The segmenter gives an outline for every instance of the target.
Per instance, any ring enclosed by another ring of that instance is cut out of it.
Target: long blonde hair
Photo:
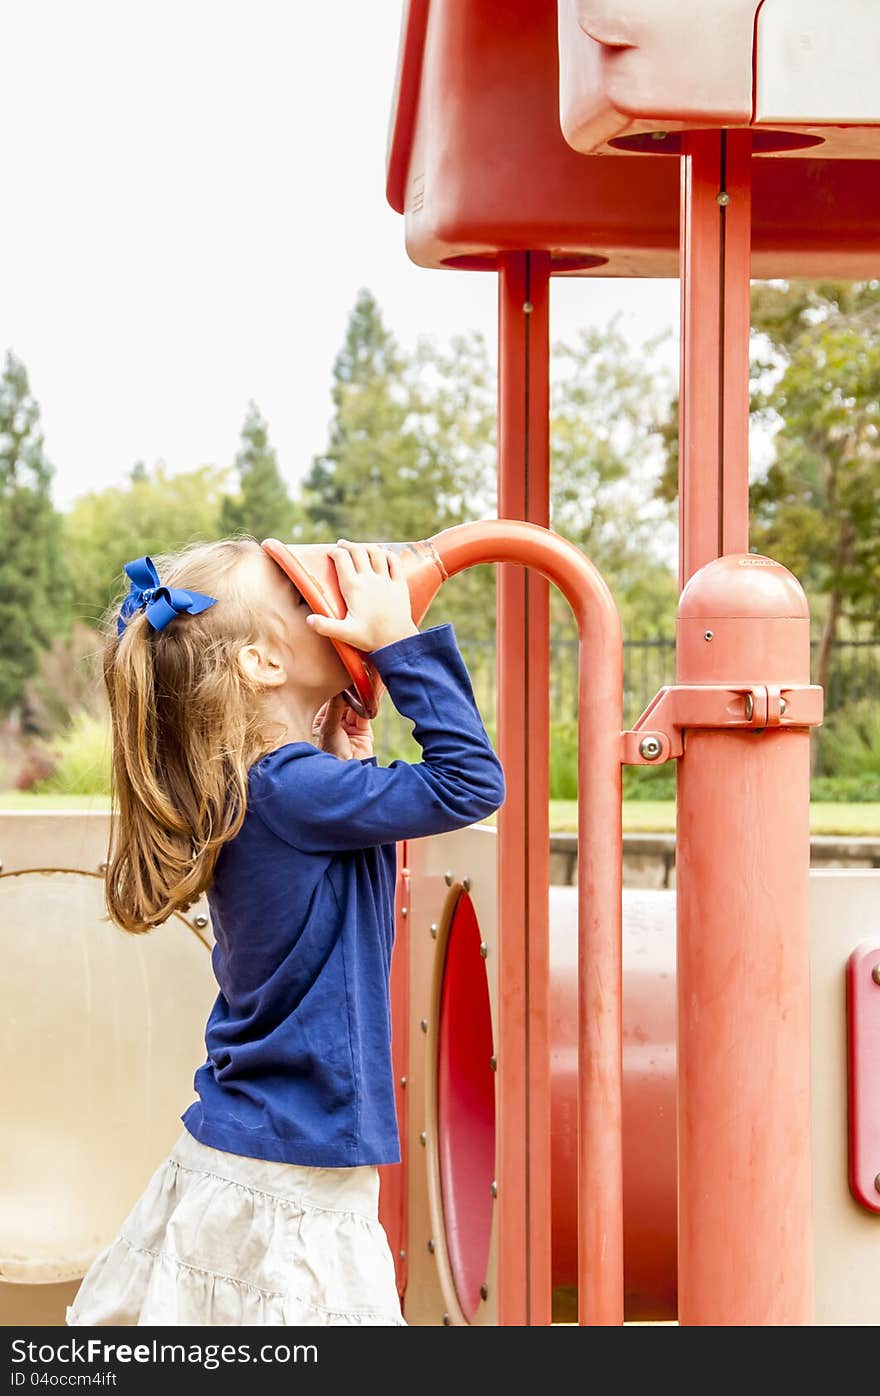
[[[267,633],[258,610],[236,583],[236,568],[259,543],[253,537],[246,536],[190,544],[173,554],[151,555],[162,584],[204,592],[218,600],[200,615],[180,614],[158,632],[139,609],[117,638],[117,618],[129,581],[101,619],[103,676],[111,713],[111,838],[105,880],[106,907],[118,926],[131,933],[145,933],[177,911],[185,911],[210,887],[221,847],[238,833],[247,810],[248,768],[272,747],[260,714],[259,690],[236,661],[237,650]]]

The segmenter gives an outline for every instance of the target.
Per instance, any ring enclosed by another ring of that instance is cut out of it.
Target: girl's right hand
[[[398,555],[376,544],[361,544],[341,538],[329,553],[335,564],[340,588],[348,610],[345,620],[332,619],[313,613],[306,620],[319,634],[345,642],[366,653],[419,632],[412,618],[410,593],[403,566]]]

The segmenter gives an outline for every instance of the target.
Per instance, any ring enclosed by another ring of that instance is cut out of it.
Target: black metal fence
[[[834,643],[830,678],[825,697],[826,717],[856,702],[876,706],[880,712],[880,640],[842,640]],[[624,642],[624,725],[631,726],[660,688],[675,681],[675,640],[660,637],[646,640],[631,640]],[[473,683],[475,695],[488,729],[494,732],[496,705],[495,637],[472,636],[456,625],[456,638]],[[576,639],[550,640],[550,721],[576,720],[577,709],[578,645]],[[382,760],[401,735],[393,720],[377,732],[376,748]],[[815,774],[825,774],[826,763],[823,759],[823,727],[814,732],[816,747]],[[814,682],[819,641],[812,641],[812,669]],[[408,722],[403,731],[412,731]]]

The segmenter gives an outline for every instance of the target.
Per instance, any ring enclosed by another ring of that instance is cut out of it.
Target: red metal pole
[[[621,795],[622,639],[619,617],[611,593],[596,567],[572,544],[550,530],[504,518],[448,528],[430,540],[449,577],[468,566],[494,561],[534,569],[558,586],[572,607],[579,634],[578,869],[578,1285],[579,1324],[621,1324],[623,1317],[622,1128],[622,926],[621,903],[622,845]],[[524,1108],[515,1114],[522,1091],[522,1054],[518,1050],[522,1020],[511,1012],[522,1002],[516,986],[502,982],[503,1021],[499,1060],[499,1094],[503,1113],[511,1100],[513,1115],[502,1113],[500,1136],[504,1142],[498,1197],[502,1210],[499,1240],[500,1324],[526,1321],[512,1317],[524,1282],[525,1214],[521,1189],[523,1132]],[[549,1097],[549,1054],[543,1053],[530,1064],[536,1098]],[[522,941],[502,962],[502,973],[522,976]],[[549,1190],[531,1202],[549,1222]],[[507,1265],[522,1279],[519,1288],[508,1278]],[[500,921],[502,945],[510,926]],[[513,685],[517,677],[504,674],[502,681]],[[510,1056],[506,1080],[503,1062]]]
[[[498,907],[500,928],[499,1009],[503,1053],[498,1054],[498,1092],[503,1129],[499,1130],[499,1323],[548,1326],[551,1321],[549,1007],[549,586],[541,573],[502,562],[497,568],[497,745],[506,773],[507,798],[499,813]],[[521,252],[499,257],[498,424],[498,514],[547,527],[549,522],[549,254]]]
[[[678,1019],[679,1322],[690,1325],[809,1324],[812,1312],[810,1077],[809,810],[809,727],[773,728],[779,685],[809,683],[809,618],[806,600],[797,581],[784,567],[751,554],[732,554],[709,564],[693,576],[681,597],[678,626],[678,682],[754,684],[768,688],[768,726],[754,730],[689,730],[679,764],[677,825]]]
[[[680,589],[695,571],[716,556],[748,550],[748,475],[751,176],[751,135],[749,131],[699,131],[682,133],[680,237],[681,325],[679,492]]]
[[[763,731],[690,730],[678,766],[677,857],[679,1319],[682,1324],[794,1324],[810,1322],[812,1299],[810,1144],[808,876],[809,862],[809,729],[774,729],[771,712]],[[677,663],[679,684],[731,683],[767,686],[771,707],[774,685],[809,683],[809,620],[806,600],[795,578],[778,564],[748,554],[748,351],[750,240],[750,132],[683,133],[681,235],[680,583]]]

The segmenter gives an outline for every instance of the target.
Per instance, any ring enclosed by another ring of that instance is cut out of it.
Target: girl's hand
[[[349,705],[342,694],[338,694],[322,706],[315,719],[313,730],[315,744],[341,759],[362,759],[373,755],[373,734],[370,720],[359,715]]]

